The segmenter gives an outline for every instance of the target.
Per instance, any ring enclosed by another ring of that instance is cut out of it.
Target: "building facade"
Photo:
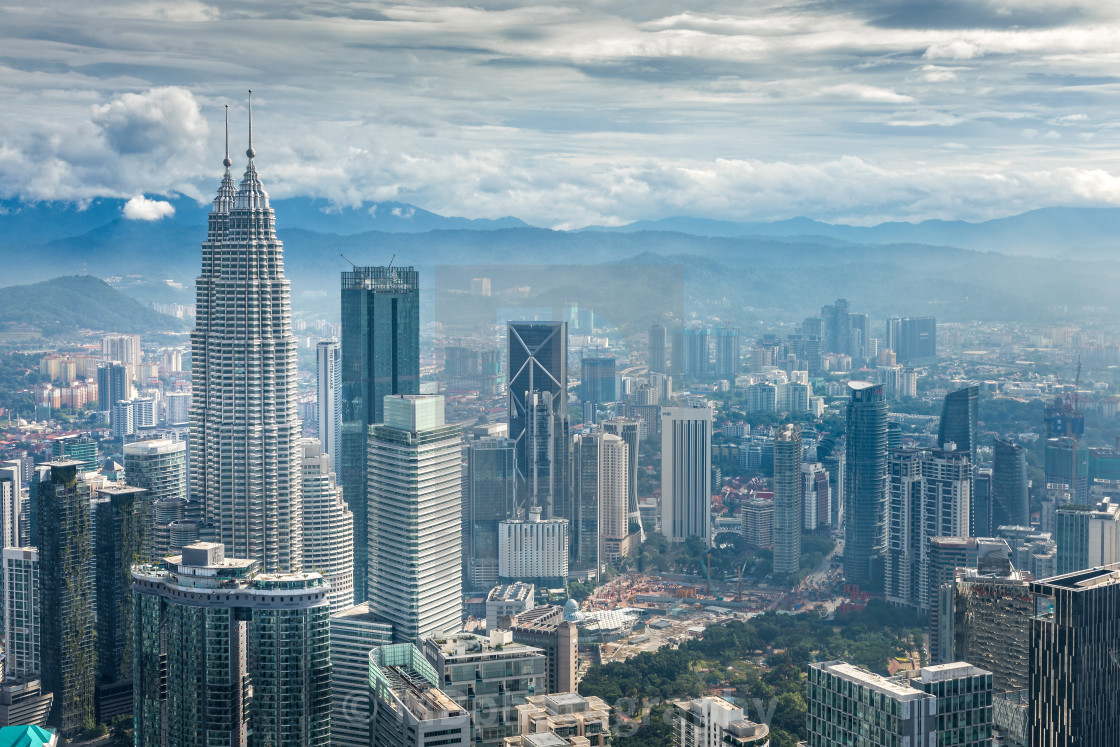
[[[743,710],[722,698],[709,696],[690,700],[669,701],[673,742],[674,747],[769,747],[769,726],[752,722],[745,718]]]
[[[368,603],[363,603],[332,614],[330,620],[331,692],[331,746],[336,747],[368,747],[370,743],[371,716],[370,701],[370,653],[373,648],[392,644],[392,626],[370,611]]]
[[[372,704],[371,735],[368,743],[380,747],[431,747],[435,745],[471,745],[471,717],[467,710],[439,688],[440,681],[435,670],[411,642],[377,647],[368,653],[369,700]]]
[[[528,519],[503,521],[499,525],[499,555],[498,574],[500,583],[523,581],[550,588],[567,585],[569,554],[569,525],[567,520],[559,518],[543,519],[539,509],[530,510]]]
[[[317,378],[316,383],[318,426],[318,434],[323,452],[329,456],[331,470],[337,473],[341,467],[342,413],[342,358],[341,347],[337,339],[320,340],[316,347]]]
[[[712,409],[706,407],[662,407],[662,475],[661,520],[662,532],[671,542],[682,542],[691,536],[697,536],[707,544],[711,544],[711,461]]]
[[[785,424],[774,430],[774,473],[773,565],[774,573],[793,577],[800,569],[802,516],[802,448],[800,427],[795,424]]]
[[[850,398],[848,403],[844,503],[845,544],[843,564],[844,578],[850,583],[869,588],[879,586],[881,581],[874,572],[877,561],[881,564],[886,542],[887,487],[886,482],[887,452],[887,406],[881,386],[860,382],[849,382]]]
[[[304,439],[302,447],[301,477],[303,484],[303,504],[304,566],[321,573],[329,585],[329,596],[332,613],[354,606],[354,519],[337,484],[328,453],[324,453],[318,439]]]
[[[368,531],[369,557],[367,587],[371,609],[393,624],[396,642],[412,641],[421,634],[452,629],[460,625],[462,613],[461,436],[458,426],[445,424],[443,396],[391,395],[384,400],[384,423],[371,428],[368,440]]]
[[[38,676],[41,671],[41,655],[42,637],[40,605],[40,572],[39,553],[35,547],[7,547],[2,549],[2,567],[0,571],[0,580],[3,590],[3,617],[5,649],[3,676],[5,681],[14,679]]]
[[[515,453],[515,441],[502,437],[486,437],[468,443],[466,451],[467,462],[463,500],[465,530],[463,534],[466,585],[475,591],[491,588],[498,583],[499,533],[500,522],[517,516]]]

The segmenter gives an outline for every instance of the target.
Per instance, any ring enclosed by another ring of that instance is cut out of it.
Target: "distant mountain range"
[[[1120,235],[1120,210],[1055,208],[984,223],[943,222],[893,223],[867,228],[832,225],[804,219],[767,223],[735,223],[684,218],[567,232],[531,227],[514,218],[486,221],[444,217],[397,202],[334,211],[324,202],[301,198],[273,201],[296,311],[318,318],[337,318],[339,274],[351,261],[363,265],[413,265],[421,269],[425,316],[434,319],[439,292],[465,292],[471,277],[493,276],[495,296],[512,307],[565,294],[579,302],[582,287],[612,282],[591,266],[607,264],[634,266],[626,282],[642,282],[641,266],[679,265],[685,309],[730,320],[797,319],[840,296],[875,316],[932,314],[947,320],[1018,320],[1070,317],[1119,309],[1115,289],[1120,281],[1120,264],[1113,259]],[[173,217],[151,222],[123,219],[121,200],[95,200],[83,211],[69,205],[0,203],[0,282],[25,284],[69,273],[121,278],[114,287],[138,301],[192,303],[208,206],[180,197]],[[542,271],[540,266],[572,265],[571,272]],[[515,273],[501,271],[511,265],[526,266]],[[661,282],[662,274],[650,272],[650,282]]]
[[[179,319],[156,312],[134,299],[115,290],[102,280],[92,276],[68,275],[33,284],[0,287],[0,322],[26,324],[49,330],[86,328],[124,333],[143,333],[153,331],[182,332],[189,326]]]

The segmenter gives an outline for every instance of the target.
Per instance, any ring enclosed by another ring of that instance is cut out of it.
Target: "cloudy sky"
[[[12,0],[0,10],[0,197],[57,200],[184,194],[209,200],[221,173],[223,106],[230,104],[235,168],[243,168],[246,124],[245,90],[253,88],[258,167],[272,196],[314,195],[342,204],[399,199],[443,214],[476,217],[516,216],[538,225],[568,227],[680,215],[764,221],[801,215],[844,224],[934,218],[979,220],[1050,205],[1120,205],[1117,111],[1120,94],[1120,3],[1053,0],[810,0],[674,3],[661,0],[591,0],[573,5],[487,0],[462,5],[432,2],[263,2]]]

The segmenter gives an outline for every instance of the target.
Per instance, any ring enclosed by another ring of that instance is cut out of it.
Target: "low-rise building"
[[[571,745],[573,737],[583,738],[589,747],[604,747],[609,737],[609,720],[610,708],[603,700],[595,696],[583,697],[572,691],[547,695],[529,696],[526,703],[518,706],[518,729],[521,737],[538,734],[551,733],[565,740],[565,744]]]
[[[372,719],[368,744],[384,747],[421,747],[467,745],[471,744],[471,720],[468,711],[437,686],[438,674],[411,643],[385,645],[372,649],[368,655],[369,698],[372,705]]]
[[[486,626],[488,630],[496,629],[501,618],[507,616],[516,616],[533,608],[535,588],[533,584],[519,582],[512,584],[494,587],[489,593],[486,600]]]
[[[742,709],[719,697],[704,697],[690,700],[670,701],[674,747],[769,747],[769,729],[767,725],[755,723],[746,719]]]

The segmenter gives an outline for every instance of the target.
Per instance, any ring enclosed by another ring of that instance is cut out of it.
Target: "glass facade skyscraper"
[[[341,466],[336,458],[332,463],[343,488],[343,496],[353,514],[356,528],[354,552],[355,602],[367,599],[368,551],[364,528],[368,525],[366,473],[368,426],[383,422],[383,402],[386,395],[419,394],[419,273],[413,267],[355,267],[341,275],[341,419],[342,425]]]
[[[499,523],[516,515],[516,496],[515,443],[508,438],[490,437],[471,442],[467,449],[467,470],[464,500],[466,531],[464,535],[464,553],[467,571],[466,581],[470,588],[478,591],[489,590],[498,583],[498,541]]]
[[[508,393],[509,437],[516,442],[519,511],[538,506],[546,518],[564,518],[573,521],[569,489],[569,425],[567,391],[567,324],[563,322],[511,321],[508,326],[508,349],[509,383]]]
[[[883,395],[882,386],[863,382],[849,382],[850,398],[848,403],[845,478],[845,541],[843,569],[845,579],[849,583],[871,588],[882,583],[882,575],[872,573],[877,560],[881,564],[886,542],[887,484],[887,417],[888,407]]]
[[[1026,464],[1026,452],[1023,447],[1010,441],[996,439],[994,443],[991,501],[991,528],[995,530],[1002,526],[1030,526],[1029,491]]]
[[[954,443],[956,451],[968,451],[973,466],[977,465],[976,453],[977,447],[979,386],[969,386],[950,393],[944,398],[938,433],[938,448],[944,449],[947,443]]]

